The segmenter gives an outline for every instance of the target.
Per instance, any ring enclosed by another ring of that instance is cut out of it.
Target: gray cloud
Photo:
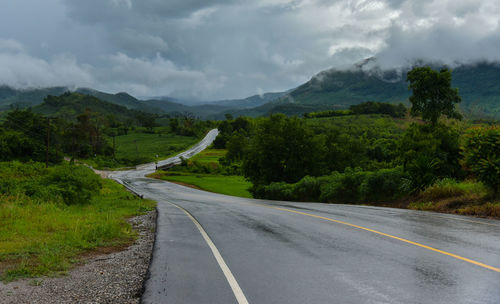
[[[95,83],[94,77],[92,75],[92,70],[90,66],[80,65],[73,56],[66,54],[61,54],[54,57],[50,60],[45,60],[29,55],[21,44],[12,40],[0,40],[0,83],[18,87],[58,86],[58,85],[71,87],[76,86],[89,86]]]
[[[500,32],[499,26],[500,4],[495,0],[476,1],[472,0],[355,0],[351,1],[331,0],[168,0],[46,0],[41,4],[36,0],[19,0],[5,5],[0,16],[0,82],[18,86],[65,85],[89,86],[108,91],[125,91],[138,95],[169,95],[186,98],[207,99],[242,97],[267,91],[285,90],[297,86],[318,72],[330,68],[346,68],[367,57],[376,56],[383,67],[397,67],[419,59],[448,62],[468,62],[482,59],[499,60]]]

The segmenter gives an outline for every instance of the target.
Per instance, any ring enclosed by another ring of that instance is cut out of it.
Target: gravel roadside
[[[124,304],[139,303],[143,289],[143,285],[147,272],[154,242],[156,225],[156,210],[143,215],[132,218],[128,220],[140,235],[134,244],[122,251],[103,255],[91,256],[84,258],[84,264],[76,267],[69,271],[67,276],[55,278],[46,277],[35,279],[26,279],[6,284],[0,283],[0,303],[4,304],[37,303],[117,303]]]

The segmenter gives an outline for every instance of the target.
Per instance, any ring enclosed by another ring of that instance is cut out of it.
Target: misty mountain
[[[314,110],[335,109],[343,109],[355,104],[367,101],[373,101],[395,103],[407,103],[410,92],[406,80],[406,76],[410,68],[399,70],[382,70],[376,67],[368,69],[362,63],[349,70],[342,71],[333,69],[322,72],[316,75],[309,81],[291,91],[277,100],[245,111],[254,117],[275,112],[280,112],[290,115],[299,115]],[[462,101],[460,108],[468,117],[489,117],[500,118],[500,64],[483,62],[475,65],[462,65],[452,69],[452,86],[458,88]],[[243,113],[242,111],[232,111],[233,116]],[[442,67],[433,66],[436,70]]]
[[[278,99],[288,93],[284,92],[277,92],[275,93],[267,93],[260,95],[255,95],[242,99],[237,99],[225,100],[215,101],[208,103],[211,104],[236,109],[246,109],[258,107],[267,103]]]
[[[158,114],[181,114],[187,112],[200,116],[204,113],[205,109],[194,109],[188,106],[165,100],[152,100],[142,101],[126,93],[122,92],[115,94],[111,94],[88,88],[77,88],[74,92],[92,96],[104,101],[131,109]],[[59,96],[71,90],[66,87],[37,88],[29,89],[16,89],[6,86],[0,86],[0,110],[6,110],[12,107],[22,108],[33,107],[42,104],[44,100],[48,95]]]
[[[206,104],[194,106],[190,106],[177,103],[166,100],[156,100],[146,100],[142,102],[149,107],[156,108],[160,110],[164,113],[176,116],[177,115],[183,115],[189,113],[197,117],[204,118],[210,117],[226,111],[230,109],[229,107],[220,106],[216,105]]]
[[[267,93],[259,95],[254,95],[246,98],[236,99],[219,100],[209,101],[198,101],[194,100],[180,99],[172,97],[155,97],[147,99],[148,100],[162,101],[171,102],[188,106],[206,108],[210,110],[215,110],[220,109],[224,110],[231,109],[246,109],[258,107],[267,103],[278,99],[286,94],[286,92],[275,92],[271,93]],[[213,107],[206,107],[208,106],[215,106]]]
[[[372,60],[367,60],[349,70],[328,70],[315,75],[311,80],[288,92],[263,94],[241,99],[214,101],[199,105],[180,104],[184,101],[165,97],[160,99],[140,100],[126,93],[109,94],[95,90],[83,88],[77,89],[79,93],[91,95],[103,100],[132,109],[159,114],[182,115],[189,113],[200,118],[219,119],[224,119],[224,114],[229,113],[236,117],[241,115],[252,116],[259,116],[277,112],[289,115],[301,115],[307,112],[323,110],[347,108],[351,105],[369,101],[387,102],[392,103],[407,102],[410,93],[406,80],[406,75],[409,69],[395,70],[383,70],[374,65]],[[468,117],[500,118],[500,64],[483,62],[475,65],[463,65],[455,67],[452,72],[452,85],[459,88],[459,92],[463,100],[459,107]],[[21,108],[41,104],[47,95],[57,96],[69,90],[64,87],[59,87],[23,90],[19,90],[4,86],[0,86],[0,110],[5,110],[12,106],[17,106]],[[439,65],[433,68],[440,69]]]
[[[87,111],[87,110],[93,113],[98,113],[100,117],[104,117],[107,119],[114,119],[118,121],[125,122],[129,120],[135,120],[140,115],[144,116],[144,113],[135,109],[130,109],[124,106],[102,100],[100,98],[90,95],[77,92],[71,93],[67,92],[58,96],[52,95],[39,105],[33,106],[31,111],[53,117],[60,117],[71,121],[75,121],[77,116]]]
[[[242,99],[227,100],[186,104],[184,100],[167,97],[160,97],[156,99],[140,100],[126,93],[122,92],[115,94],[111,94],[88,88],[78,88],[73,92],[94,96],[101,100],[125,107],[129,109],[141,110],[141,111],[160,114],[181,115],[188,113],[201,118],[223,118],[225,113],[239,109],[243,109],[257,107],[270,101],[281,97],[285,93],[269,93],[261,95],[257,95]],[[6,110],[12,107],[24,108],[31,107],[42,104],[47,95],[58,96],[70,90],[66,87],[36,88],[30,89],[16,89],[6,86],[0,86],[0,110]]]
[[[69,90],[65,87],[59,87],[41,88],[21,90],[15,89],[8,86],[0,86],[0,109],[8,109],[10,105],[14,105],[20,108],[28,107],[42,103],[44,98],[49,95],[60,95]]]

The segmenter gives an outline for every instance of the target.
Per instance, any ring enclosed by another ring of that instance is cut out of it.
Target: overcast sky
[[[172,96],[182,98],[207,100],[244,97],[265,92],[287,90],[307,81],[316,73],[331,68],[342,69],[374,55],[382,67],[400,67],[416,59],[439,60],[448,63],[483,60],[500,61],[500,0],[357,0],[119,0],[0,0],[0,83],[18,87],[56,86],[89,87],[114,93],[124,91],[136,96]]]

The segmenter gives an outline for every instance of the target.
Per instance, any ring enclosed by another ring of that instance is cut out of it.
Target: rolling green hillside
[[[258,107],[272,101],[276,100],[280,98],[286,94],[286,92],[279,92],[275,93],[267,93],[260,95],[255,95],[242,99],[223,100],[212,102],[210,104],[236,109],[245,109]]]
[[[60,95],[69,90],[64,87],[39,88],[35,89],[19,90],[12,88],[8,86],[0,86],[0,110],[10,108],[10,105],[21,108],[27,107],[35,105],[42,103],[44,98],[49,95]]]
[[[134,120],[141,112],[135,110],[127,109],[126,107],[101,100],[96,97],[79,93],[71,93],[67,92],[59,96],[50,96],[43,103],[32,108],[34,112],[49,116],[60,117],[69,120],[75,120],[77,116],[87,111],[98,113],[102,116],[112,116],[119,121]]]
[[[182,115],[186,113],[190,113],[197,117],[206,118],[211,115],[215,115],[226,111],[232,107],[213,104],[205,105],[189,106],[163,99],[161,100],[140,100],[128,94],[123,92],[115,94],[111,94],[87,88],[78,88],[75,92],[96,97],[101,100],[128,108],[150,113],[159,114]],[[0,86],[0,112],[12,108],[24,108],[36,106],[42,104],[45,98],[50,95],[54,96],[58,96],[70,90],[65,87],[37,88],[31,89],[16,89],[6,86]]]
[[[343,108],[366,101],[374,101],[396,103],[407,101],[410,93],[407,87],[406,78],[407,70],[400,73],[394,71],[383,71],[376,69],[365,71],[358,68],[352,70],[344,71],[332,70],[321,72],[306,83],[300,86],[274,104],[284,104],[289,103],[305,105],[322,104],[332,105],[338,108]],[[500,64],[481,63],[476,65],[466,65],[455,68],[452,74],[454,87],[458,87],[463,100],[460,106],[462,111],[467,115],[478,117],[500,117]]]
[[[224,114],[229,113],[235,116],[259,116],[278,112],[290,115],[300,115],[307,112],[335,109],[345,109],[352,105],[368,101],[373,101],[395,103],[406,102],[410,93],[407,87],[405,70],[398,72],[394,70],[383,71],[376,68],[369,70],[363,69],[361,64],[350,70],[329,70],[320,73],[304,84],[286,93],[268,93],[261,96],[257,95],[242,99],[218,101],[202,105],[185,105],[172,101],[167,98],[141,101],[126,93],[110,94],[90,89],[77,89],[77,92],[94,96],[102,100],[133,109],[159,114],[182,115],[189,112],[198,118],[224,119]],[[465,115],[474,118],[500,118],[500,65],[492,63],[479,63],[481,64],[459,66],[453,70],[453,86],[458,88],[463,100],[460,106]],[[59,95],[65,92],[68,88],[60,87],[26,90],[18,90],[5,86],[0,86],[0,111],[8,109],[13,106],[21,108],[41,104],[47,95]]]

